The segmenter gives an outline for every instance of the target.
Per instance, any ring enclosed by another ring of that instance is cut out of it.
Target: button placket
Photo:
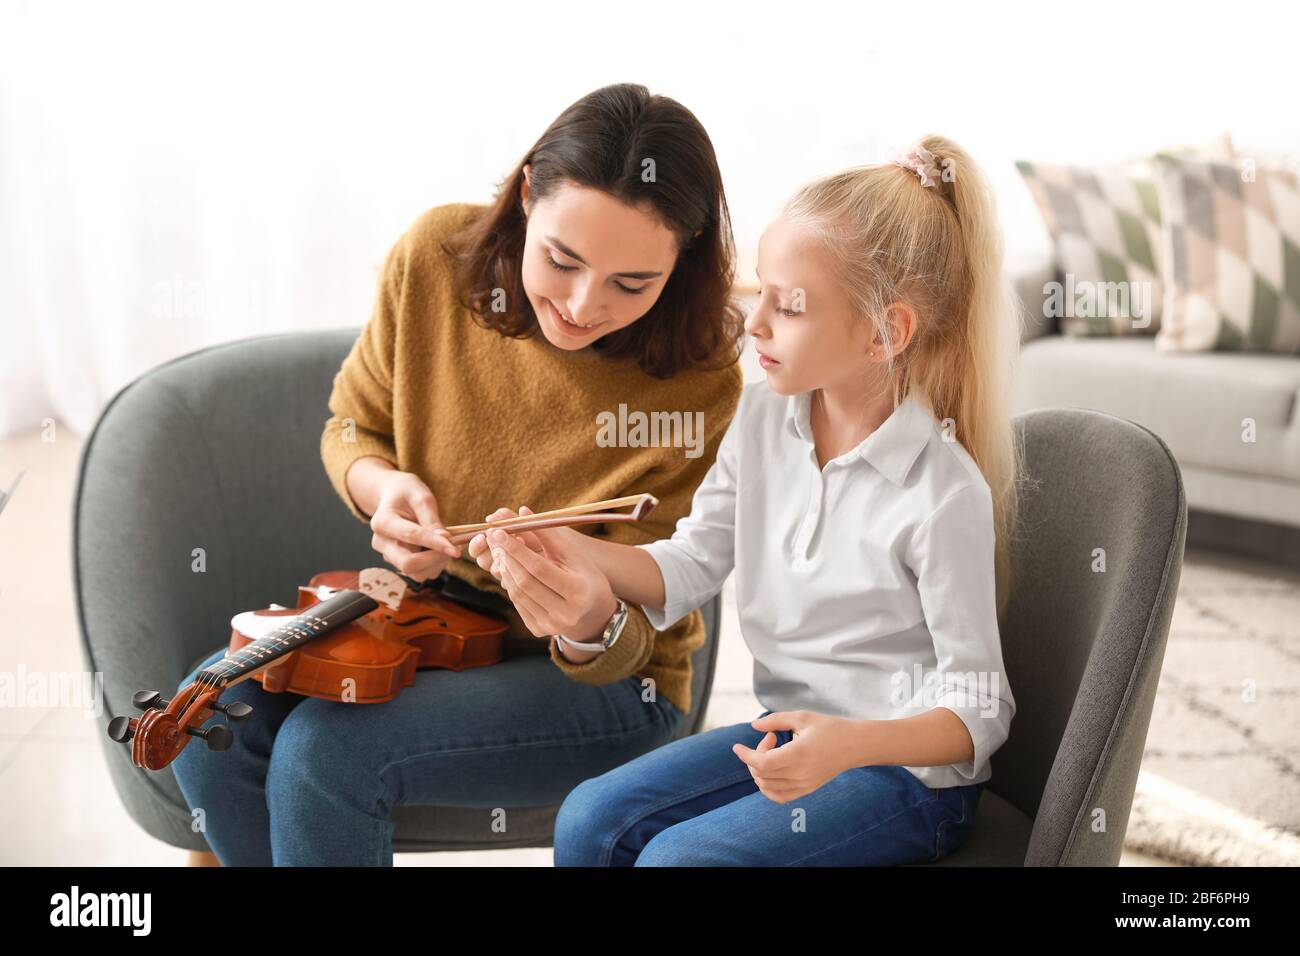
[[[797,564],[807,563],[809,544],[818,526],[824,494],[824,481],[822,472],[813,458],[812,462],[814,474],[810,486],[808,505],[795,542],[795,560]]]

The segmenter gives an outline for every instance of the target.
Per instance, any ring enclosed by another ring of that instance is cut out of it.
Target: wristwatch
[[[599,642],[581,642],[572,640],[561,634],[554,635],[562,644],[579,651],[602,653],[612,647],[623,631],[628,614],[627,606],[623,600],[616,598],[617,608],[604,629]]]

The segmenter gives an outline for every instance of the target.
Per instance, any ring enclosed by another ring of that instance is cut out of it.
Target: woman
[[[180,787],[223,865],[391,865],[394,805],[481,806],[484,839],[511,831],[501,808],[557,805],[576,784],[672,740],[690,708],[690,654],[705,641],[699,611],[657,634],[641,609],[619,603],[606,584],[584,594],[558,636],[530,631],[493,576],[448,542],[446,524],[480,521],[504,499],[542,510],[647,491],[661,502],[643,522],[585,526],[586,532],[631,545],[669,537],[711,464],[740,398],[743,315],[729,297],[735,263],[727,207],[713,148],[699,122],[678,103],[628,83],[599,89],[558,116],[505,182],[490,207],[456,204],[433,208],[418,218],[385,258],[374,313],[335,379],[321,445],[324,467],[346,507],[371,527],[373,549],[403,574],[497,595],[511,624],[505,661],[464,672],[426,670],[391,703],[355,707],[287,694],[268,694],[248,680],[226,693],[255,707],[230,752],[188,747],[173,764]],[[674,424],[668,435],[608,425],[611,420]]]

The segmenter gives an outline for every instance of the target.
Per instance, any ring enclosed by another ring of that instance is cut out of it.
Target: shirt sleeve
[[[717,594],[734,567],[735,520],[737,481],[737,448],[744,423],[746,399],[743,391],[737,411],[721,441],[716,458],[694,495],[690,512],[678,522],[671,537],[638,546],[650,554],[658,566],[664,580],[665,605],[663,609],[641,606],[649,622],[657,630],[664,630]]]
[[[370,318],[335,377],[328,404],[332,415],[325,423],[320,442],[322,462],[333,487],[355,517],[368,523],[370,519],[356,504],[346,486],[346,472],[353,462],[364,456],[378,456],[399,467],[393,425],[394,356],[397,320],[407,266],[406,244],[404,235],[389,251],[382,267],[374,309]]]
[[[939,677],[935,705],[951,710],[964,722],[974,745],[973,761],[952,765],[961,775],[972,780],[981,775],[990,757],[1007,740],[1015,705],[1004,668],[997,620],[994,567],[995,539],[991,494],[986,484],[968,485],[950,495],[914,533],[909,548],[909,563],[916,579],[925,618],[933,643]]]

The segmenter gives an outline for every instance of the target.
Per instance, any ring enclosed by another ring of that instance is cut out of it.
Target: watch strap
[[[574,649],[590,653],[603,653],[615,644],[623,631],[628,613],[625,602],[621,599],[616,598],[617,607],[603,631],[599,642],[580,642],[572,640],[561,634],[554,635],[563,644]]]

